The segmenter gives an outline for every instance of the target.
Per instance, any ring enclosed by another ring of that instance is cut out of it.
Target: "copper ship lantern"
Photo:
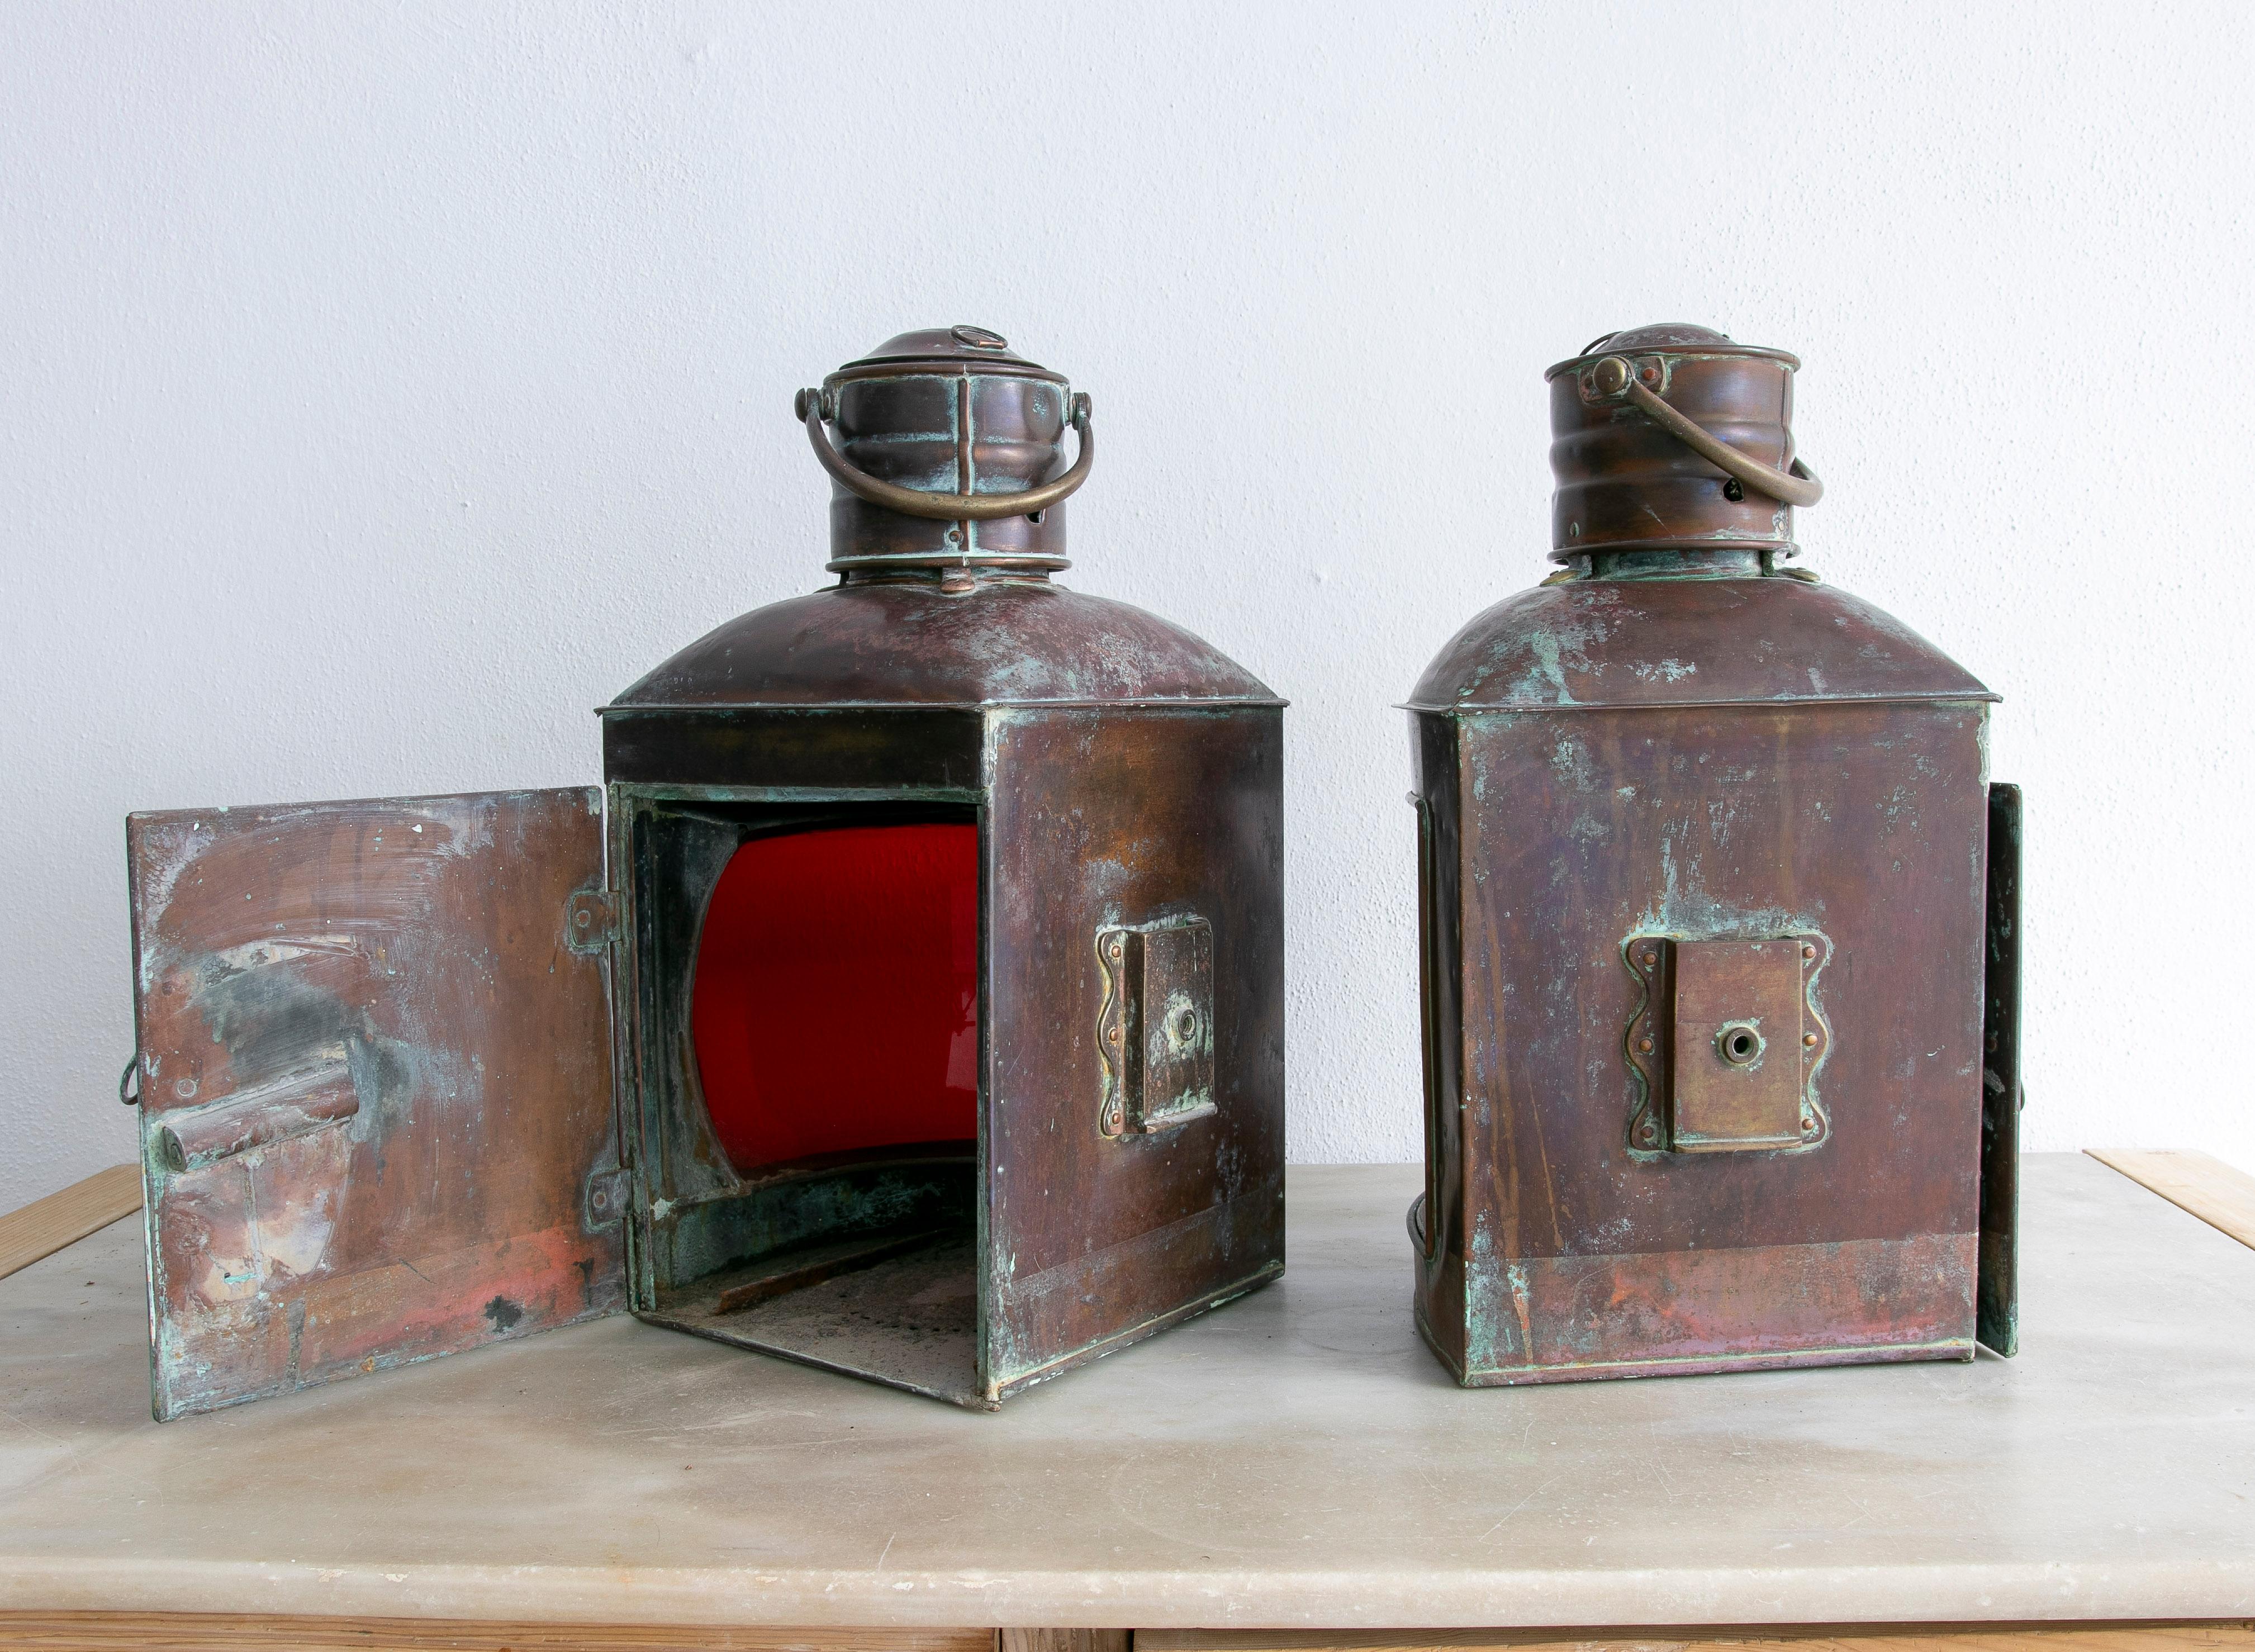
[[[141,1104],[148,1199],[156,1413],[169,1417],[625,1309],[653,1323],[980,1408],[1263,1283],[1282,1271],[1282,701],[1207,643],[1147,612],[1064,588],[1066,503],[1093,459],[1086,398],[982,328],[904,334],[799,397],[796,411],[832,479],[830,587],[746,614],[681,651],[603,708],[605,788],[137,815],[129,822]]]
[[[1431,663],[1409,702],[1417,784],[1427,1187],[1409,1213],[1420,1331],[1462,1383],[1479,1386],[1808,1365],[1972,1358],[1976,1342],[2013,1352],[2019,795],[1987,777],[1988,690],[1891,616],[1793,566],[1793,510],[1819,496],[1789,433],[1795,356],[1685,325],[1613,334],[1549,370],[1556,574],[1473,619]]]

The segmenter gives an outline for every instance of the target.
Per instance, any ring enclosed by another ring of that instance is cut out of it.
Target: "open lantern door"
[[[152,1335],[152,1406],[159,1420],[529,1333],[624,1306],[622,1180],[617,1170],[608,1007],[602,953],[575,950],[567,933],[572,896],[603,884],[602,792],[579,789],[131,816],[128,829]]]

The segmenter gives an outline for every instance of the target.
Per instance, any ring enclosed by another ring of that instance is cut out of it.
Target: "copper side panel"
[[[1921,1234],[1901,1239],[1864,1239],[1736,1248],[1528,1259],[1507,1268],[1507,1288],[1490,1329],[1488,1360],[1460,1374],[1467,1386],[1512,1386],[1613,1377],[1694,1374],[1787,1367],[1970,1358],[1963,1304],[1973,1277],[1976,1241],[1971,1234]]]
[[[607,992],[600,956],[566,945],[566,901],[602,881],[601,792],[571,790],[137,814],[128,823],[153,1339],[152,1399],[159,1420],[526,1334],[624,1305]]]
[[[1482,714],[1464,719],[1465,1163],[1464,1380],[1493,1382],[1892,1359],[1972,1357],[1982,1083],[1983,849],[1988,826],[1979,703],[1926,703]],[[1812,1093],[1830,1121],[1817,1146],[1709,1154],[1645,1150],[1628,1139],[1640,1093],[1624,1035],[1636,1016],[1639,988],[1619,960],[1633,934],[1720,942],[1823,935],[1834,947],[1809,1008],[1831,1034]]]
[[[2024,1100],[2020,1071],[2021,928],[2020,903],[2022,833],[2021,791],[2016,784],[1993,783],[1988,790],[1987,901],[1978,1329],[1980,1342],[2005,1358],[2016,1354],[2018,1340],[2017,1238],[2020,1117]]]
[[[989,713],[991,789],[983,847],[988,917],[983,1105],[982,1389],[994,1401],[1263,1283],[1283,1270],[1284,1045],[1281,714],[1270,707],[1211,711],[1106,707]],[[1211,1100],[1163,1129],[1106,1135],[1106,976],[1099,937],[1123,927],[1187,925],[1202,919],[1211,942]]]
[[[1419,1331],[1452,1371],[1465,1365],[1465,1147],[1462,915],[1463,881],[1458,738],[1453,718],[1414,713],[1410,719],[1417,791],[1411,794],[1418,837],[1419,960],[1426,1163],[1425,1191],[1408,1214],[1416,1276],[1415,1311]]]

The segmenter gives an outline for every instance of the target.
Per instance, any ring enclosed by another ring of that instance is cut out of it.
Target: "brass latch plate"
[[[1097,934],[1097,950],[1106,987],[1097,1033],[1106,1072],[1099,1123],[1106,1136],[1148,1134],[1179,1126],[1214,1113],[1212,946],[1211,925],[1195,917],[1143,926],[1105,928]]]
[[[1822,1142],[1830,1128],[1813,1080],[1829,1047],[1829,1030],[1811,989],[1831,950],[1826,937],[1810,932],[1747,940],[1638,935],[1626,943],[1625,958],[1645,989],[1626,1034],[1626,1054],[1643,1087],[1630,1124],[1630,1147],[1638,1151],[1692,1153],[1808,1149]]]

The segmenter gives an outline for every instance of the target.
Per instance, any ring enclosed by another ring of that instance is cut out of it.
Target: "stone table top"
[[[981,1415],[650,1327],[622,1317],[162,1426],[149,1420],[141,1234],[124,1221],[0,1283],[0,1609],[139,1609],[775,1625],[1384,1627],[2216,1617],[2255,1615],[2255,1253],[2089,1157],[2040,1156],[2026,1166],[2020,1358],[1466,1391],[1455,1388],[1414,1334],[1403,1210],[1420,1182],[1416,1167],[1300,1168],[1290,1177],[1288,1276],[1266,1290]]]

